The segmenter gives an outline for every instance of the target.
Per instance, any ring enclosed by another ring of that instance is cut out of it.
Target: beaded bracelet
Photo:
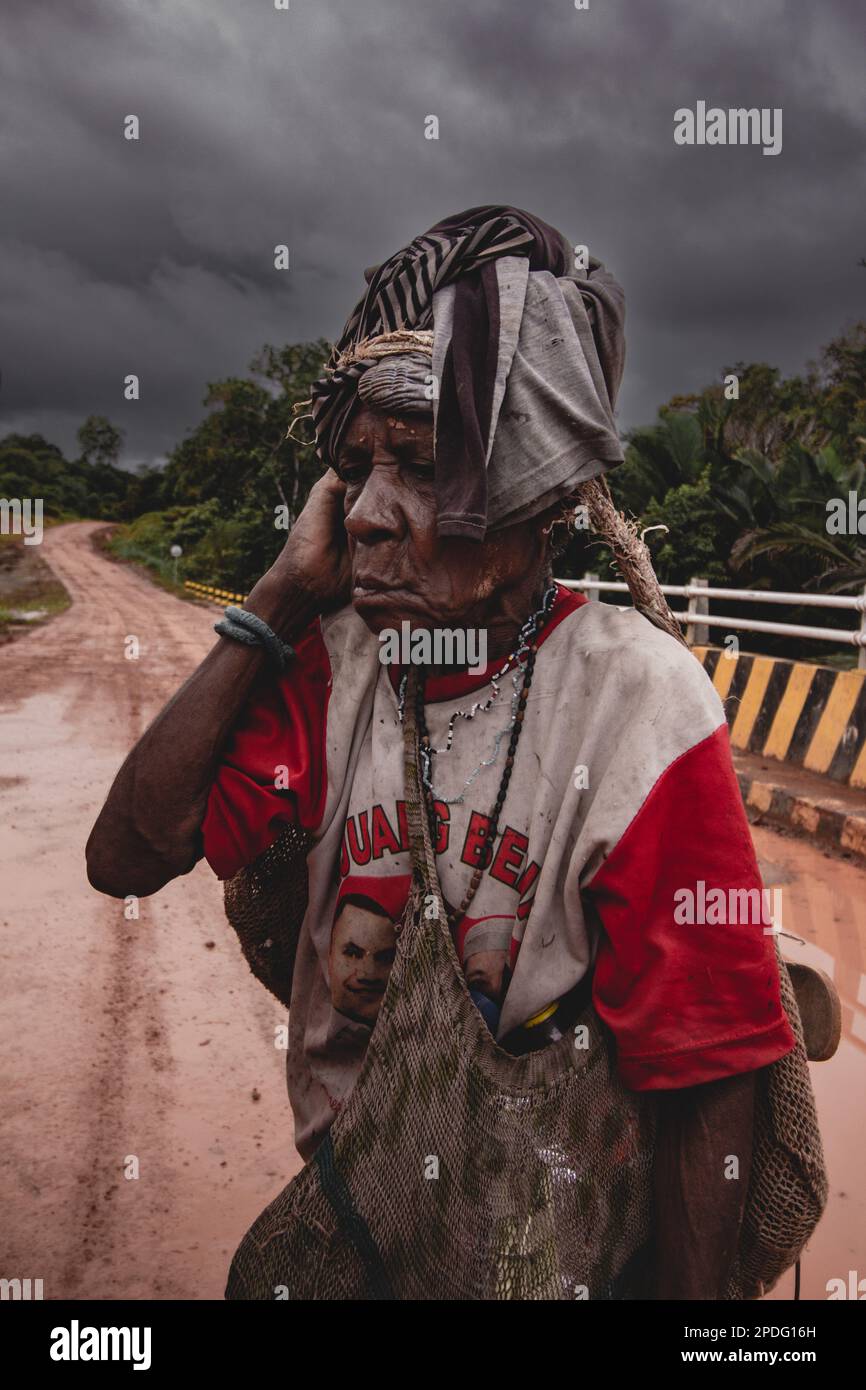
[[[272,662],[281,673],[285,670],[290,658],[295,656],[295,649],[281,640],[260,617],[244,609],[234,606],[228,606],[225,610],[225,617],[214,625],[214,630],[221,635],[249,645],[260,645],[264,647]]]

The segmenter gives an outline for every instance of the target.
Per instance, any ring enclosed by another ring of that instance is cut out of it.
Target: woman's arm
[[[659,1115],[654,1174],[657,1261],[655,1298],[666,1300],[721,1300],[736,1252],[751,1169],[756,1072],[750,1072],[678,1091],[659,1092]]]
[[[119,770],[86,846],[88,877],[94,888],[115,897],[151,895],[177,875],[189,872],[201,856],[201,826],[221,750],[266,659],[263,649],[222,638],[151,724]],[[343,485],[330,470],[313,488],[306,505],[275,564],[256,585],[244,605],[287,641],[319,613],[347,600],[350,568],[342,517]]]

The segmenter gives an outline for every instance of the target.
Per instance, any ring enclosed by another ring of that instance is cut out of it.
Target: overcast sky
[[[294,0],[286,13],[265,0],[5,0],[0,15],[0,431],[39,431],[68,450],[85,415],[101,412],[126,431],[125,463],[160,460],[200,418],[206,382],[244,371],[259,345],[336,336],[363,288],[362,272],[445,215],[484,202],[511,203],[537,213],[604,260],[626,287],[628,351],[618,416],[621,428],[650,421],[668,396],[716,381],[725,362],[759,359],[796,371],[842,326],[866,315],[864,192],[863,0],[592,0],[586,12],[563,0]],[[783,108],[783,149],[775,158],[754,147],[676,146],[674,110],[704,100],[708,105]],[[141,401],[123,401],[123,376],[141,377]],[[129,113],[140,117],[140,141],[125,141],[122,123]],[[291,270],[274,269],[275,244],[290,246]],[[425,140],[425,116],[439,117],[440,139]]]

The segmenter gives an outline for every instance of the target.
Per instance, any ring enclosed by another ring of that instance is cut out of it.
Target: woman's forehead
[[[431,419],[415,414],[377,411],[362,405],[355,413],[347,425],[342,444],[363,447],[369,447],[377,437],[398,437],[404,441],[408,439],[429,440],[433,431],[433,423]]]

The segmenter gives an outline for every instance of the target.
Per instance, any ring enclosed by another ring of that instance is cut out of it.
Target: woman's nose
[[[345,529],[354,540],[369,544],[375,540],[401,535],[406,526],[398,496],[399,483],[396,466],[373,465],[345,520]]]

